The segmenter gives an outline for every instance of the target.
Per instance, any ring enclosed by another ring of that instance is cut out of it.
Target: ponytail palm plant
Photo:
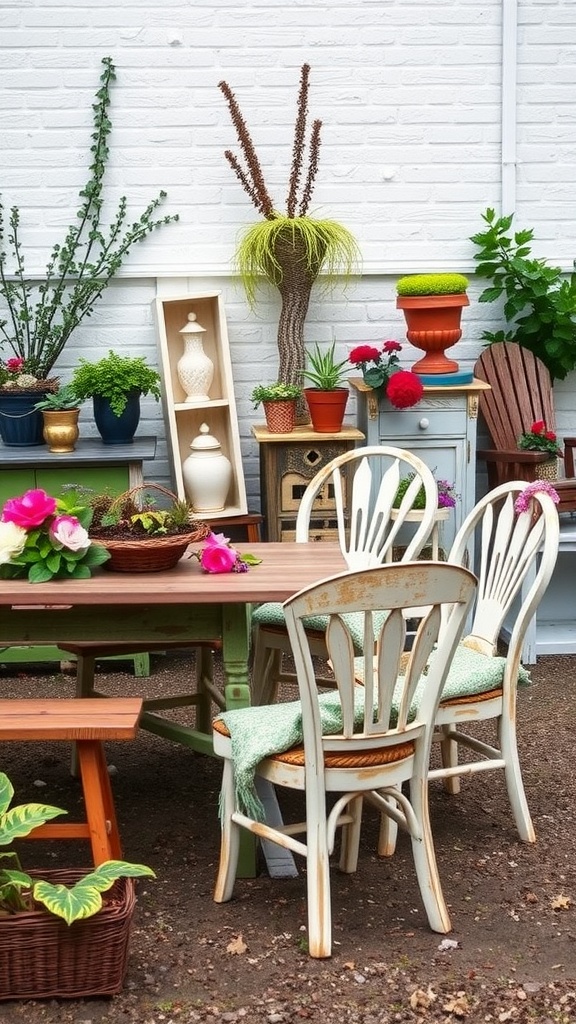
[[[296,385],[300,383],[305,365],[304,326],[312,288],[321,273],[325,284],[330,286],[339,275],[350,276],[359,264],[359,249],[352,233],[336,221],[312,217],[308,212],[318,168],[322,121],[314,120],[311,128],[306,169],[304,160],[307,141],[307,121],[310,66],[304,63],[301,70],[291,167],[285,213],[280,213],[276,208],[266,186],[261,166],[251,137],[233,92],[225,81],[218,83],[229,109],[244,159],[243,163],[228,149],[225,157],[263,220],[246,228],[241,234],[235,256],[235,263],[251,307],[255,306],[258,286],[264,279],[279,289],[282,302],[278,328],[279,381]]]

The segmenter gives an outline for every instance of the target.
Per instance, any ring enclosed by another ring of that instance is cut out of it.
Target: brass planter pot
[[[76,442],[79,436],[78,419],[80,409],[72,409],[70,410],[57,410],[51,411],[43,410],[43,436],[51,452],[58,453],[66,453],[74,451]]]

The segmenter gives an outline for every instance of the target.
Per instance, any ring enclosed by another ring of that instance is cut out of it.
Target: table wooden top
[[[174,569],[161,572],[127,574],[98,569],[89,580],[58,580],[40,584],[32,584],[24,580],[0,580],[0,606],[132,605],[204,603],[210,604],[284,601],[299,590],[326,577],[345,571],[346,565],[338,544],[330,542],[298,543],[294,542],[237,543],[237,551],[253,554],[263,560],[260,564],[253,566],[245,573],[208,574],[203,572],[197,559],[184,557]]]

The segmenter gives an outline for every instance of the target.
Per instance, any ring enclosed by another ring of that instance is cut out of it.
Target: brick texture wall
[[[108,193],[112,205],[124,193],[137,214],[160,188],[167,190],[166,212],[179,212],[180,222],[162,229],[133,252],[121,276],[71,342],[60,367],[64,378],[79,355],[98,356],[112,347],[157,359],[152,305],[155,294],[222,289],[226,301],[248,493],[253,507],[258,503],[257,453],[249,431],[255,416],[249,397],[254,382],[277,376],[276,327],[279,305],[275,290],[264,290],[254,313],[230,273],[237,231],[258,216],[223,158],[224,149],[238,145],[218,83],[224,77],[237,95],[262,161],[268,186],[279,208],[285,203],[300,65],[311,63],[310,116],[323,119],[323,144],[312,211],[338,220],[356,233],[363,255],[362,275],[346,287],[313,298],[307,323],[308,340],[335,341],[342,356],[358,341],[404,336],[403,321],[395,308],[394,279],[407,271],[454,269],[473,272],[471,234],[479,229],[481,210],[502,203],[502,16],[515,8],[506,0],[341,0],[330,5],[312,0],[242,2],[181,0],[82,3],[57,0],[4,1],[0,7],[0,190],[4,206],[19,205],[28,272],[41,274],[51,248],[72,221],[88,165],[92,102],[104,56],[112,56],[118,73],[113,93]],[[515,171],[517,224],[536,228],[537,252],[570,269],[575,252],[576,5],[570,0],[517,0],[518,31],[512,53],[517,75]],[[470,366],[479,352],[481,330],[498,324],[498,309],[475,304],[480,285],[473,281],[457,358]],[[576,410],[574,379],[558,384],[559,429],[573,429]],[[162,433],[161,411],[153,401],[144,403],[143,430]],[[153,477],[166,480],[169,470],[164,443]],[[408,366],[415,355],[407,344],[403,353]]]

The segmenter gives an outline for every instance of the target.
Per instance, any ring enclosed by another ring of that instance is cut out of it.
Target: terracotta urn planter
[[[403,310],[407,326],[406,337],[411,344],[426,354],[411,367],[413,371],[420,374],[442,374],[456,372],[460,364],[445,356],[445,350],[456,344],[462,338],[461,317],[463,307],[469,305],[468,295],[463,294],[424,296],[397,296],[397,307]]]

